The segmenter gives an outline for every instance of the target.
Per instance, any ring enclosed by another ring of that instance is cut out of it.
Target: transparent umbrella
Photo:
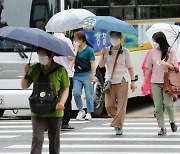
[[[96,16],[93,13],[85,9],[68,9],[70,10],[65,10],[56,14],[50,18],[50,19],[45,27],[47,32],[62,32],[70,30],[77,29],[83,27],[83,25],[81,25],[78,23],[87,17],[90,16]]]
[[[159,23],[152,25],[147,31],[147,33],[146,31],[147,36],[151,43],[153,42],[152,37],[154,33],[159,32],[163,32],[165,35],[169,44],[171,47],[176,53],[178,61],[180,62],[180,26],[176,25],[172,25],[163,23]]]

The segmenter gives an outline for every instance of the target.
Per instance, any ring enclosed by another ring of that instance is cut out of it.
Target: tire
[[[0,119],[3,115],[5,110],[1,109],[0,110]]]
[[[97,83],[95,91],[94,102],[94,112],[92,113],[93,117],[101,117],[102,115],[105,103],[104,98],[104,94],[102,92],[102,88],[103,88],[101,84],[99,83]]]

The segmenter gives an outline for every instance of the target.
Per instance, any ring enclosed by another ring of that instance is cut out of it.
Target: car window
[[[14,42],[6,40],[1,40],[0,38],[0,52],[22,52],[20,51],[27,52],[32,52],[33,51],[33,47],[31,46],[27,46]]]

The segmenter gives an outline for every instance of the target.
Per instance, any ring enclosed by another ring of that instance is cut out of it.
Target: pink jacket
[[[143,91],[142,92],[140,96],[145,96],[149,94],[150,94],[152,98],[152,88],[151,81],[152,71],[149,75],[149,77],[148,77]],[[143,72],[144,76],[145,74],[146,66],[145,68],[147,61],[147,60],[151,50],[149,50],[146,55],[143,62],[142,67]]]

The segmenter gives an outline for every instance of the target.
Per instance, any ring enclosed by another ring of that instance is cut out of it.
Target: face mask
[[[117,46],[120,45],[120,38],[111,38],[111,43],[113,46]]]
[[[39,56],[39,60],[40,64],[45,65],[47,65],[49,61],[49,57],[47,56]]]
[[[73,45],[75,46],[79,46],[80,44],[80,42],[78,41],[73,41]]]
[[[153,44],[153,48],[157,49],[159,46],[159,44],[155,42],[153,42],[152,46]]]

